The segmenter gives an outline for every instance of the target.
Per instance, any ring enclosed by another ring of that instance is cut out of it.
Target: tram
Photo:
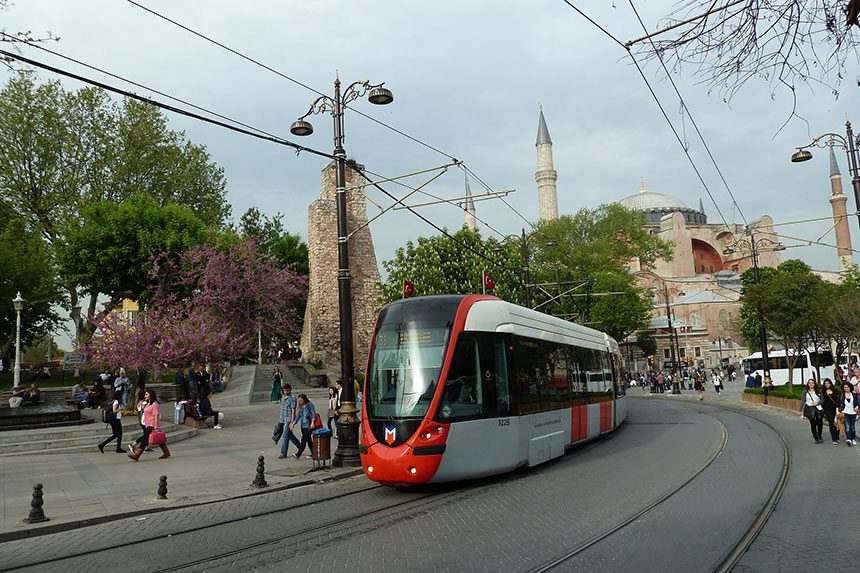
[[[402,486],[470,479],[511,471],[522,466],[534,466],[563,455],[567,448],[615,430],[626,418],[625,386],[621,376],[622,363],[617,341],[601,332],[485,295],[440,295],[405,299],[388,304],[380,311],[372,337],[366,370],[359,451],[366,476],[386,485]]]

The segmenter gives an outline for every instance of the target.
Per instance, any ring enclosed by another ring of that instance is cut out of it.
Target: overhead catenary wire
[[[335,159],[332,154],[310,148],[276,136],[266,135],[255,129],[253,130],[233,125],[171,105],[83,76],[32,59],[16,53],[0,49],[0,55],[88,84],[98,87],[117,94],[185,116],[253,137],[293,148],[298,152],[304,151],[316,155],[330,159]]]

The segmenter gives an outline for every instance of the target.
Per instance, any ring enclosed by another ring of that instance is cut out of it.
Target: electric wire
[[[322,92],[280,71],[238,51],[216,40],[141,4],[134,0],[126,0],[131,4],[192,34],[260,67],[320,96],[325,97],[330,97]],[[454,156],[439,149],[384,122],[346,104],[345,107],[362,116],[420,145],[452,160],[458,160]]]
[[[570,7],[610,38],[617,44],[623,48],[635,66],[645,84],[659,108],[664,118],[669,125],[684,153],[703,187],[714,205],[716,210],[727,229],[731,229],[727,221],[691,155],[684,145],[683,141],[660,100],[636,58],[633,55],[631,49],[580,9],[572,4],[569,0],[562,0]]]
[[[10,41],[22,43],[84,67],[137,87],[141,88],[169,99],[214,116],[236,124],[246,128],[271,137],[280,139],[279,137],[269,132],[224,115],[151,87],[74,58],[55,51],[33,42],[19,39],[4,32],[0,31],[0,35],[10,39]]]
[[[191,112],[187,110],[130,92],[93,79],[82,76],[9,51],[0,49],[0,55],[17,60],[30,65],[101,88],[114,93],[185,116],[253,137],[286,146],[295,149],[298,153],[303,151],[330,159],[334,159],[334,155],[301,145],[288,140],[274,136],[266,135]]]
[[[727,191],[733,202],[733,205],[737,210],[745,224],[748,226],[748,222],[744,214],[713,155],[698,126],[691,112],[679,90],[666,65],[661,52],[657,48],[653,39],[649,37],[648,39],[656,55],[680,102],[696,132]],[[649,32],[632,0],[628,0],[631,7],[645,34]]]

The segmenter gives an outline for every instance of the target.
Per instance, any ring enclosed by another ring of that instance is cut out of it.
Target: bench
[[[38,401],[34,402],[25,403],[21,404],[21,407],[27,406],[29,405],[44,404],[46,400],[46,394],[44,391],[40,391]],[[3,407],[9,407],[9,400],[12,396],[12,392],[6,392],[0,395],[0,401]]]
[[[196,407],[187,403],[183,405],[185,415],[183,424],[189,427],[200,429],[209,429],[209,424],[205,421],[207,417],[200,417],[197,412]]]
[[[73,396],[72,391],[64,392],[64,397],[66,405],[74,405],[80,410],[84,408],[84,401],[78,399],[74,399]]]

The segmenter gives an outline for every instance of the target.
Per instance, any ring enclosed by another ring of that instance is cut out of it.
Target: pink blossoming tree
[[[113,368],[120,365],[156,373],[168,366],[184,367],[193,362],[209,362],[240,359],[250,353],[255,344],[257,330],[272,338],[289,339],[299,335],[300,318],[298,311],[307,292],[307,279],[288,269],[281,268],[272,256],[255,250],[252,240],[225,246],[214,246],[211,240],[207,244],[189,249],[177,261],[163,253],[155,257],[151,279],[151,299],[139,313],[134,324],[127,324],[123,317],[115,314],[104,317],[96,325],[101,335],[93,338],[85,349],[94,365]]]

